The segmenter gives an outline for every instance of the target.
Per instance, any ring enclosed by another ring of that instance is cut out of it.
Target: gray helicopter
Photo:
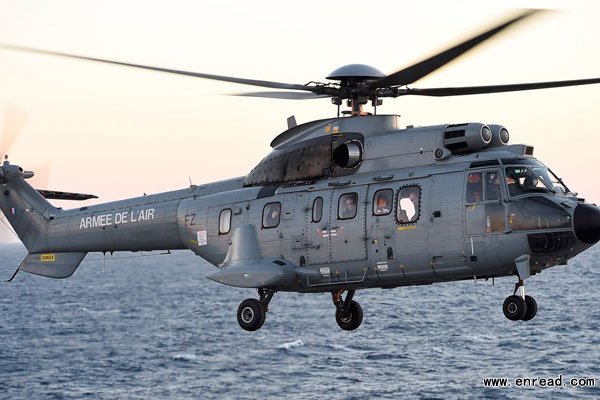
[[[21,271],[53,278],[71,277],[88,252],[142,251],[188,249],[219,268],[209,279],[226,285],[256,289],[259,297],[243,300],[236,311],[240,327],[251,332],[263,326],[271,299],[276,292],[331,293],[338,325],[346,331],[360,327],[364,311],[354,297],[356,290],[430,284],[439,282],[516,276],[515,292],[504,300],[503,311],[509,320],[531,320],[537,314],[537,302],[525,292],[524,280],[548,268],[562,264],[600,240],[600,208],[577,197],[556,174],[534,157],[533,146],[509,143],[509,131],[501,125],[473,122],[401,129],[397,115],[376,115],[384,97],[419,96],[453,96],[516,91],[600,83],[600,78],[473,87],[413,88],[407,87],[536,11],[526,11],[484,32],[420,62],[388,75],[368,65],[354,64],[341,67],[328,76],[329,83],[290,84],[175,70],[2,44],[3,49],[74,58],[280,90],[241,94],[246,96],[297,99],[329,97],[338,109],[337,117],[299,124],[290,116],[287,129],[271,142],[272,151],[246,176],[169,192],[67,210],[53,207],[47,199],[85,200],[96,196],[35,189],[25,181],[34,174],[5,160],[0,169],[0,208],[29,252],[9,281]],[[370,101],[374,113],[362,110]],[[344,101],[350,109],[340,110]]]

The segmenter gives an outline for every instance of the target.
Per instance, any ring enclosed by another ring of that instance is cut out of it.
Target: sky
[[[541,8],[558,10],[533,17],[413,85],[417,88],[515,83],[600,77],[600,55],[597,44],[600,33],[600,3],[593,1],[409,2],[307,1],[293,3],[278,1],[68,1],[0,0],[0,42],[182,70],[303,84],[312,81],[324,81],[326,74],[347,63],[366,63],[389,74],[483,30],[523,8]],[[27,124],[9,152],[11,162],[41,173],[43,179],[35,183],[51,189],[96,194],[101,199],[82,203],[59,203],[68,208],[188,187],[190,181],[199,184],[247,174],[268,152],[270,140],[286,129],[286,118],[294,114],[298,123],[334,116],[337,109],[327,99],[294,101],[237,97],[230,94],[263,89],[253,87],[68,59],[0,50],[0,113],[6,104],[17,105],[27,113]],[[600,203],[600,187],[596,174],[600,167],[600,85],[593,86],[446,98],[407,97],[385,100],[378,113],[400,114],[403,126],[471,122],[499,123],[509,128],[512,143],[526,143],[535,146],[535,156],[559,174],[570,188],[589,201]]]

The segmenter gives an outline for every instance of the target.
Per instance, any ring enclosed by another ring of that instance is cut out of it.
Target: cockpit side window
[[[505,169],[506,177],[506,183],[508,188],[509,196],[514,197],[529,192],[555,192],[552,186],[552,181],[549,177],[547,171],[544,167],[534,167],[517,166],[513,167],[508,167]]]
[[[417,186],[409,186],[407,187],[403,187],[398,193],[396,216],[397,221],[401,224],[409,223],[413,223],[418,220],[420,213],[420,203],[421,189]]]
[[[466,203],[478,203],[483,201],[483,181],[482,172],[471,172],[467,174],[466,199]]]
[[[544,197],[540,196],[531,196],[514,200],[510,204],[509,224],[511,229],[516,231],[525,230],[553,229],[560,228],[571,228],[572,224],[571,217],[567,211],[558,205]]]
[[[498,200],[502,198],[501,187],[501,180],[500,175],[498,171],[488,172],[485,174],[486,190],[486,201]]]

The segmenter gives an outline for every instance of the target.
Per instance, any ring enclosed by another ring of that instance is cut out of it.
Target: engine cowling
[[[492,133],[492,139],[488,147],[499,147],[507,145],[509,141],[509,134],[508,130],[504,126],[496,124],[490,124],[489,127]]]
[[[341,144],[334,149],[332,154],[333,162],[337,165],[343,168],[353,168],[357,166],[361,163],[363,151],[361,142],[357,140],[352,140]]]
[[[470,123],[466,124],[449,125],[444,131],[443,142],[445,147],[453,153],[451,154],[463,154],[479,150],[489,145],[492,140],[492,130],[487,125],[479,123]]]

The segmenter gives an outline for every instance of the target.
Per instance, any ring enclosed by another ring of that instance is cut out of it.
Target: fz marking
[[[196,217],[196,213],[192,213],[190,214],[186,214],[184,217],[184,226],[187,227],[191,227],[196,225],[196,221],[195,223]]]

